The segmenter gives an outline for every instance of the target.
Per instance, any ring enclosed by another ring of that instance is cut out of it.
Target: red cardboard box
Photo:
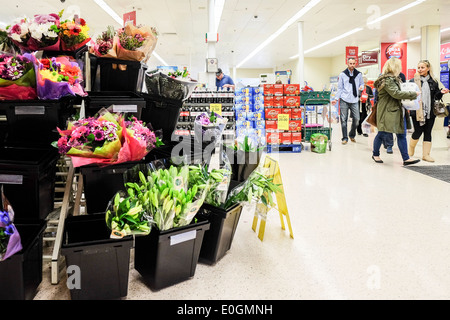
[[[279,96],[275,95],[273,98],[273,107],[284,107],[284,96]]]
[[[280,144],[280,133],[276,132],[266,132],[266,140],[267,144]]]
[[[284,85],[282,84],[274,84],[273,87],[273,94],[276,96],[283,96],[284,94]]]
[[[284,96],[284,106],[287,107],[300,107],[300,96]]]
[[[303,122],[300,120],[291,120],[289,123],[289,130],[292,131],[301,131],[302,126],[301,122]]]
[[[290,120],[292,115],[291,110],[293,109],[286,108],[282,108],[281,111],[282,114],[286,114],[289,115],[289,118]]]
[[[274,89],[273,84],[263,84],[262,87],[263,87],[263,91],[264,95],[273,95],[274,93]]]
[[[272,96],[264,96],[264,106],[267,107],[273,107],[273,101],[274,97]]]
[[[291,119],[294,120],[298,120],[302,119],[302,113],[300,108],[292,108],[291,111]]]
[[[277,130],[278,128],[278,121],[276,120],[266,120],[265,123],[266,130]]]
[[[292,137],[291,141],[292,139],[292,144],[300,144],[302,141],[302,137],[301,132],[292,132],[291,135]]]
[[[265,108],[265,119],[271,120],[276,120],[278,119],[278,115],[282,113],[282,108]]]
[[[300,94],[300,85],[298,84],[285,84],[284,83],[283,88],[284,95],[297,96],[301,95]]]
[[[285,132],[281,133],[280,140],[281,138],[281,144],[292,144],[292,133],[290,132]]]

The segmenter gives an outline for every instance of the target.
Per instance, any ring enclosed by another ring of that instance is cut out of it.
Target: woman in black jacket
[[[413,156],[418,141],[422,134],[424,135],[423,142],[423,160],[430,162],[434,162],[434,159],[430,155],[432,143],[431,141],[433,128],[435,120],[435,116],[433,110],[434,102],[441,99],[444,94],[449,92],[449,90],[445,88],[441,90],[439,88],[439,84],[432,71],[432,66],[428,60],[421,60],[418,64],[417,72],[414,78],[410,80],[415,82],[421,89],[422,108],[416,111],[412,111],[410,112],[413,123],[414,129],[409,146],[409,155]]]
[[[362,128],[362,123],[366,118],[371,107],[371,99],[373,98],[373,94],[372,89],[367,83],[368,81],[367,77],[363,77],[363,79],[367,96],[364,100],[361,94],[365,91],[360,90],[359,92],[360,104],[359,102],[360,112],[360,118],[359,123],[357,127],[357,131],[359,135],[363,134],[366,138],[369,134],[363,133]]]

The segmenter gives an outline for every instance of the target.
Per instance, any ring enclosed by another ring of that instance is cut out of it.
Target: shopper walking
[[[419,159],[414,160],[409,157],[406,137],[407,133],[407,123],[405,114],[406,110],[402,107],[401,100],[406,99],[412,100],[417,98],[419,92],[411,92],[401,91],[399,75],[401,71],[401,61],[396,57],[388,59],[384,66],[382,74],[374,83],[378,95],[377,112],[377,124],[378,132],[373,143],[373,152],[372,159],[378,163],[383,163],[380,157],[380,148],[387,133],[395,133],[397,138],[397,144],[403,160],[403,165],[407,165],[414,164],[420,161]]]
[[[363,133],[362,127],[362,123],[366,118],[371,107],[371,103],[370,101],[373,97],[373,92],[371,87],[367,84],[368,80],[367,77],[363,77],[364,87],[364,89],[359,91],[359,110],[360,114],[359,123],[357,129],[357,131],[359,135],[363,134],[363,136],[368,137],[368,133]]]
[[[421,88],[422,98],[421,96],[422,103],[421,108],[416,111],[411,111],[412,120],[414,129],[411,138],[408,152],[410,156],[414,156],[415,148],[423,133],[423,155],[422,159],[429,162],[434,162],[434,159],[430,155],[432,144],[432,131],[435,121],[435,116],[433,112],[434,101],[442,99],[443,94],[450,92],[445,87],[440,91],[438,81],[433,73],[431,63],[427,60],[422,60],[418,62],[417,72],[414,78],[409,81],[414,82]]]
[[[358,90],[363,90],[364,84],[361,73],[355,68],[356,64],[356,58],[348,58],[347,63],[347,69],[340,73],[338,83],[338,89],[335,98],[332,102],[332,106],[339,102],[341,127],[342,131],[342,144],[347,144],[349,137],[352,142],[356,142],[355,138],[356,132],[360,117],[358,103],[359,100],[358,95]],[[352,124],[350,132],[348,132],[347,125],[349,111],[351,112]]]

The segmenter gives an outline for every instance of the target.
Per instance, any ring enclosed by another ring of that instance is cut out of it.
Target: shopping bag
[[[377,120],[376,115],[377,103],[375,103],[370,110],[368,115],[364,121],[375,127],[377,127]]]
[[[415,111],[419,109],[420,107],[420,95],[418,95],[416,99],[412,100],[407,99],[403,99],[401,102],[403,107],[408,110]],[[401,91],[405,91],[409,92],[411,91],[416,92],[420,92],[420,89],[415,82],[407,82],[405,83],[401,83]]]

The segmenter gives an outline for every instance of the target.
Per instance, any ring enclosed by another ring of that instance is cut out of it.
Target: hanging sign
[[[128,23],[130,23],[134,26],[136,26],[136,11],[131,11],[133,12],[129,12],[124,14],[123,15],[124,28]]]
[[[380,66],[381,70],[383,69],[384,65],[389,58],[395,57],[401,60],[402,64],[402,71],[404,74],[407,73],[407,44],[405,43],[381,43],[381,62]]]
[[[349,58],[353,58],[356,59],[357,64],[358,62],[358,47],[352,46],[348,46],[346,47],[345,64],[347,64]]]
[[[441,44],[440,59],[441,62],[450,60],[450,43],[445,43],[447,44]]]
[[[358,67],[368,66],[371,65],[378,64],[378,52],[376,51],[366,51],[368,52],[363,52],[358,58]]]

